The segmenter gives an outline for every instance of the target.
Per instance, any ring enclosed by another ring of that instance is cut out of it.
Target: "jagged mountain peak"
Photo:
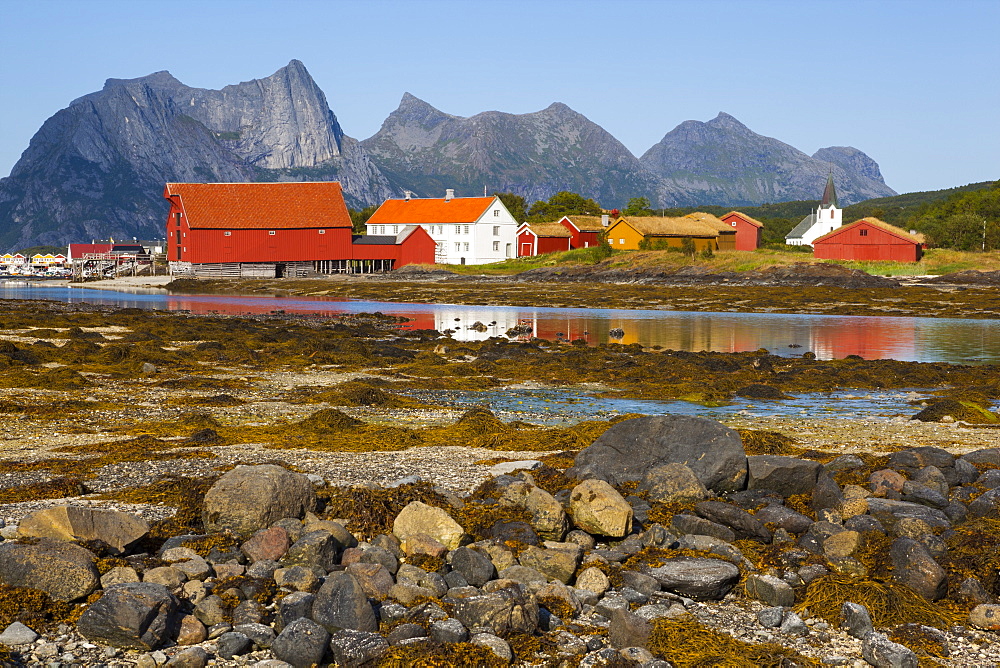
[[[105,82],[103,90],[107,90],[115,87],[142,84],[157,88],[170,88],[181,87],[185,86],[167,70],[162,70],[144,76],[128,79],[108,78]]]
[[[733,116],[725,112],[720,111],[716,117],[706,123],[708,126],[730,130],[740,130],[749,131],[749,128]]]

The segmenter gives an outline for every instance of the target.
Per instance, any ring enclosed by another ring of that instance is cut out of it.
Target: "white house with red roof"
[[[454,197],[454,191],[449,189],[444,198],[407,198],[386,200],[367,221],[367,233],[371,235],[389,235],[398,233],[407,225],[420,225],[436,243],[435,262],[441,264],[483,264],[497,262],[516,257],[516,234],[518,223],[498,197]]]

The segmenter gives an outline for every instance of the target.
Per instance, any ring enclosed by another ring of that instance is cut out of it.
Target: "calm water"
[[[199,313],[259,314],[277,311],[331,316],[346,313],[378,312],[409,318],[408,328],[450,330],[455,340],[470,341],[503,335],[515,325],[531,327],[532,336],[552,340],[584,339],[591,344],[614,342],[689,351],[749,351],[765,348],[777,355],[796,356],[811,350],[821,359],[841,358],[853,354],[866,358],[975,364],[1000,363],[1000,321],[909,317],[848,316],[647,310],[470,306],[362,301],[337,301],[302,297],[284,298],[231,295],[172,295],[160,291],[144,293],[118,292],[81,288],[35,287],[21,283],[0,283],[0,299],[42,299]],[[614,339],[608,332],[620,329],[624,335]],[[483,332],[471,327],[477,322],[486,326]]]

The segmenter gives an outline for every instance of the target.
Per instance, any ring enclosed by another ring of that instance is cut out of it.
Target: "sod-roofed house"
[[[625,250],[638,250],[640,246],[651,249],[664,248],[683,248],[686,239],[692,241],[695,251],[718,250],[719,230],[702,221],[687,217],[637,217],[631,216],[619,218],[609,225],[607,233],[608,242],[612,249]]]
[[[762,245],[763,224],[742,212],[732,211],[720,217],[722,221],[736,230],[735,249],[749,251],[755,250]]]
[[[814,258],[821,259],[855,260],[872,261],[883,260],[905,262],[913,262],[921,260],[925,241],[923,235],[911,233],[875,218],[868,217],[840,227],[818,238],[813,241]]]
[[[732,225],[723,221],[714,215],[702,212],[693,212],[684,217],[701,222],[717,231],[717,246],[714,250],[736,250],[736,231]]]
[[[572,232],[559,222],[555,223],[531,223],[525,222],[517,230],[517,257],[524,257],[563,251],[571,250]]]

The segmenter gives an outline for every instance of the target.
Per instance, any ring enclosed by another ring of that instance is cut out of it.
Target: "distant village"
[[[86,280],[152,271],[156,260],[166,261],[169,273],[176,276],[281,278],[348,273],[380,273],[411,265],[477,265],[607,244],[612,250],[671,250],[707,254],[726,250],[753,251],[761,247],[763,224],[736,210],[719,217],[701,211],[679,217],[623,216],[616,209],[595,215],[564,216],[553,223],[518,222],[497,196],[459,197],[447,189],[443,198],[418,198],[409,193],[403,198],[386,200],[365,223],[365,234],[356,234],[338,182],[288,182],[284,183],[167,183],[163,193],[170,206],[164,242],[69,243],[66,255],[0,255],[0,275],[67,278]],[[817,210],[804,218],[784,239],[789,246],[811,246],[816,259],[919,262],[926,244],[922,236],[869,217],[844,225],[831,175]]]

